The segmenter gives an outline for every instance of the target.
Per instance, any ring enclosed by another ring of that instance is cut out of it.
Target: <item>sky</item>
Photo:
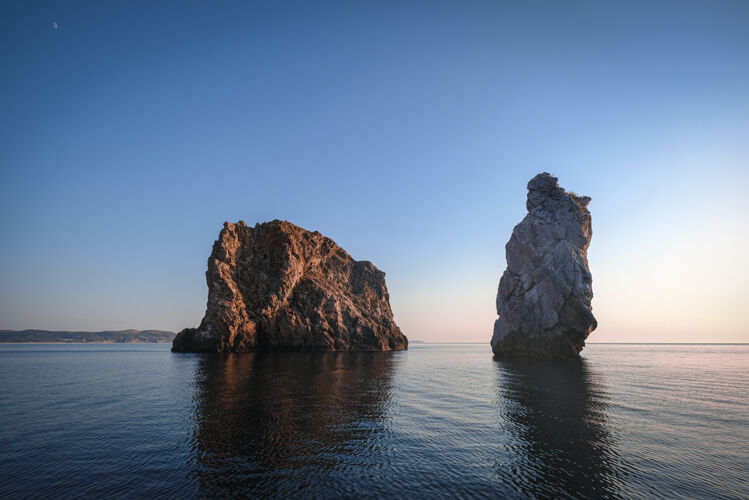
[[[589,252],[598,327],[589,342],[749,342],[749,1],[479,2],[470,1],[168,2],[5,1],[0,8],[0,329],[104,330],[129,328],[178,330],[198,325],[206,305],[205,263],[224,221],[284,219],[332,238],[358,260],[370,260],[385,272],[396,322],[410,339],[440,342],[490,342],[494,320],[496,289],[505,264],[504,245],[525,212],[526,183],[538,172],[552,172],[564,188],[592,197],[593,237]]]

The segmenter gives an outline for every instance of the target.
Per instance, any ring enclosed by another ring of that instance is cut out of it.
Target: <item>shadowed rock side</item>
[[[591,311],[592,280],[587,261],[587,250],[592,236],[591,217],[587,207],[591,198],[568,193],[558,185],[556,178],[546,172],[534,177],[528,184],[527,215],[514,229],[506,248],[507,268],[500,280],[497,298],[497,310],[499,317],[495,323],[491,346],[495,354],[513,354],[552,357],[578,357],[587,337],[596,328],[597,323]]]
[[[206,276],[209,290],[206,314],[198,328],[182,330],[174,340],[172,350],[179,352],[315,351],[342,351],[355,350],[374,351],[407,349],[408,341],[394,322],[384,275],[369,261],[356,261],[333,241],[317,232],[310,232],[285,221],[274,221],[249,227],[242,221],[235,224],[226,222],[209,258]]]

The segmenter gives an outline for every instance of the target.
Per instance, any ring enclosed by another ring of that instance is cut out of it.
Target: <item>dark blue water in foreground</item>
[[[204,356],[169,353],[169,345],[1,345],[0,350],[0,497],[219,497],[234,495],[285,497],[620,497],[749,498],[749,346],[588,345],[582,362],[494,361],[487,345],[414,345],[408,352]]]

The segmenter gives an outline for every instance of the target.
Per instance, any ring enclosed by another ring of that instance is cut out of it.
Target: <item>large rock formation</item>
[[[495,354],[514,354],[553,357],[578,357],[587,337],[598,325],[591,311],[592,280],[587,261],[587,250],[592,236],[591,217],[587,207],[591,198],[565,192],[559,185],[556,178],[547,173],[540,173],[528,183],[527,215],[514,229],[506,248],[507,267],[499,283],[497,299],[498,318],[495,323],[491,346]]]
[[[198,328],[182,330],[174,340],[172,350],[179,352],[269,351],[290,350],[298,351],[397,350],[407,349],[408,341],[394,322],[384,275],[369,261],[356,261],[333,241],[317,232],[310,232],[285,221],[274,221],[249,227],[242,220],[235,224],[226,221],[209,259],[206,275],[209,290],[206,314]]]

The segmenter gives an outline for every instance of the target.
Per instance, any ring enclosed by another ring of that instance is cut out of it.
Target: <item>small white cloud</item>
[[[54,30],[58,30],[59,26],[56,22],[52,22],[52,26]]]

